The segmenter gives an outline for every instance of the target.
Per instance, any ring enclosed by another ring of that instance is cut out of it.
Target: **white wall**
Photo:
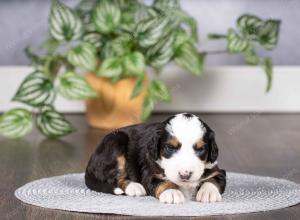
[[[181,111],[216,112],[300,112],[300,101],[299,97],[300,91],[300,67],[275,67],[273,87],[269,93],[265,93],[266,78],[261,68],[256,67],[234,66],[212,67],[207,69],[202,77],[196,77],[183,72],[173,66],[169,66],[162,75],[162,79],[167,82],[172,93],[173,101],[168,104],[160,104],[156,107],[156,111],[166,111],[177,112]],[[28,67],[0,67],[0,111],[4,111],[17,105],[10,101],[14,94],[16,89],[22,80],[32,69]],[[57,100],[56,105],[59,110],[65,112],[84,112],[84,102],[70,102],[60,97]]]
[[[181,0],[184,9],[185,9],[196,18],[199,24],[199,28],[200,42],[199,47],[202,49],[213,50],[225,48],[224,42],[218,42],[208,41],[206,38],[207,33],[214,32],[221,33],[225,33],[228,27],[233,27],[238,16],[244,13],[251,13],[259,16],[263,18],[274,18],[282,20],[282,27],[279,41],[278,48],[270,53],[261,52],[260,54],[264,56],[271,56],[276,65],[300,65],[300,48],[299,44],[300,34],[300,30],[299,26],[300,16],[299,10],[300,6],[300,0]],[[29,45],[36,46],[47,36],[47,23],[51,0],[0,0],[0,65],[27,65],[29,63],[22,50]],[[208,56],[207,64],[212,66],[219,65],[240,65],[244,63],[242,57],[238,56],[231,56],[225,55]],[[79,0],[61,0],[69,5],[73,5]]]

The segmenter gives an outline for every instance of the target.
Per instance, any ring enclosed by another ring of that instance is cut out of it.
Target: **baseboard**
[[[294,112],[300,112],[300,101],[299,97],[300,91],[300,66],[276,66],[274,69],[272,90],[268,93],[265,93],[266,81],[265,75],[261,68],[257,67],[241,66],[232,66],[208,67],[200,78],[184,72],[180,69],[174,66],[170,66],[163,71],[160,77],[167,82],[172,94],[172,102],[167,104],[158,104],[155,111],[164,112],[179,112],[183,111],[202,112]],[[0,68],[0,111],[2,112],[16,106],[21,105],[10,101],[23,78],[33,70],[29,67],[25,66],[5,66]],[[85,107],[83,102],[68,101],[59,96],[55,104],[57,109],[63,112],[79,113],[85,111]],[[152,77],[155,74],[150,73]]]

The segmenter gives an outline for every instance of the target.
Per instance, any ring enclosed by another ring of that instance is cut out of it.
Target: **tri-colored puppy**
[[[185,199],[194,199],[201,202],[216,202],[221,200],[221,195],[224,191],[226,183],[226,174],[224,170],[219,169],[217,164],[218,148],[215,139],[214,132],[202,121],[195,115],[186,113],[182,113],[171,117],[165,121],[160,123],[142,124],[121,128],[105,136],[103,140],[94,153],[91,158],[86,169],[85,178],[85,182],[88,188],[100,192],[116,194],[125,194],[129,196],[139,196],[150,195],[156,197],[160,202],[167,203],[182,203]]]

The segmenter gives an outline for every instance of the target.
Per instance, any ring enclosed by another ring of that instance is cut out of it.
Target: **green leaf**
[[[244,15],[240,17],[239,17],[237,21],[237,25],[242,34],[250,39],[257,39],[257,36],[260,29],[264,24],[264,22],[259,18],[255,16],[251,15]]]
[[[45,59],[44,65],[41,71],[43,73],[50,78],[54,79],[58,73],[62,65],[62,61],[59,57],[55,56],[47,56]]]
[[[175,60],[176,64],[180,66],[190,72],[196,75],[200,75],[202,73],[203,69],[203,56],[199,54],[197,50],[192,44],[188,43],[184,44],[176,51],[175,57]]]
[[[161,37],[165,34],[165,29],[169,23],[169,20],[164,17],[156,17],[140,22],[137,26],[135,33],[135,35],[141,47],[147,48],[157,43]]]
[[[72,126],[69,121],[66,120],[64,116],[56,111],[55,110],[52,106],[43,106],[40,110],[40,114],[37,116],[36,123],[39,130],[46,136],[50,138],[55,138],[67,135],[71,133],[76,130],[72,127]]]
[[[243,52],[247,49],[249,45],[249,41],[248,40],[243,38],[236,33],[233,29],[229,29],[228,31],[227,40],[227,51],[231,53],[238,53]]]
[[[94,71],[96,66],[97,61],[96,52],[96,48],[91,45],[92,44],[86,43],[81,43],[80,45],[68,51],[67,56],[68,61],[75,66],[81,67],[87,70]]]
[[[196,20],[185,12],[179,9],[177,10],[172,10],[171,13],[173,17],[173,19],[177,20],[185,24],[190,30],[192,39],[195,41],[199,40],[198,39],[198,25]]]
[[[137,15],[137,11],[139,7],[138,5],[133,5],[129,4],[129,6],[125,7],[126,8],[122,10],[121,21],[121,29],[132,33],[134,30],[136,26],[137,22],[136,15]]]
[[[102,47],[103,45],[103,43],[101,35],[98,33],[89,33],[85,35],[84,36],[82,40],[83,40],[83,41],[92,45],[96,48],[98,49]]]
[[[148,96],[146,96],[144,100],[143,107],[142,120],[145,121],[151,114],[154,108],[155,103],[153,99],[149,94]]]
[[[55,94],[53,84],[51,80],[43,73],[38,71],[37,71],[27,76],[20,86],[17,92],[13,98],[12,100],[15,101],[22,102],[31,106],[35,107],[47,104],[51,104],[55,98]]]
[[[121,75],[123,70],[122,65],[122,64],[119,58],[118,58],[112,57],[114,58],[109,58],[105,59],[101,65],[99,71],[98,69],[97,74],[98,76],[109,77],[115,77]]]
[[[123,33],[122,35],[116,38],[111,41],[111,49],[114,56],[122,56],[126,54],[130,49],[129,47],[130,47],[132,40],[132,36],[131,36],[127,34]]]
[[[65,5],[57,0],[53,0],[52,5],[51,11],[49,19],[49,31],[53,38],[59,41],[70,41],[75,40],[80,38],[83,32],[82,23],[80,19],[75,12]]]
[[[115,56],[116,56],[115,52],[113,48],[114,46],[112,42],[113,41],[106,41],[104,45],[103,43],[103,47],[100,52],[101,52],[101,56],[102,60],[114,57]]]
[[[134,52],[129,54],[124,57],[124,67],[126,71],[127,74],[134,75],[142,75],[144,74],[145,66],[145,60],[143,54],[139,52]]]
[[[91,13],[91,12],[94,8],[96,5],[97,0],[81,0],[76,7],[76,11],[81,15],[83,16]]]
[[[75,100],[85,100],[85,99],[97,97],[97,93],[96,91],[92,89],[88,82],[84,79],[84,77],[79,74],[74,72],[68,71],[60,76],[59,79],[59,91],[62,96],[68,99]]]
[[[266,74],[267,78],[267,83],[266,92],[269,92],[272,86],[272,80],[273,68],[273,64],[271,59],[269,58],[265,58],[263,62],[263,68]]]
[[[260,29],[258,33],[258,40],[261,46],[262,45],[265,49],[270,50],[271,50],[275,48],[277,44],[279,31],[280,25],[280,21],[278,20],[267,20],[264,24]]]
[[[159,9],[175,9],[173,8],[178,9],[180,8],[180,5],[179,0],[155,0],[153,4],[153,6]]]
[[[57,40],[53,38],[50,38],[44,42],[41,47],[46,48],[47,50],[47,54],[50,55],[54,54],[54,53],[60,45],[59,41],[57,41]]]
[[[254,50],[254,48],[253,47],[249,47],[244,53],[245,62],[250,65],[257,65],[259,62],[259,58]]]
[[[132,38],[130,35],[123,33],[122,35],[111,40],[107,40],[101,49],[101,58],[103,59],[110,58],[118,56],[118,57],[123,56],[130,51],[130,45],[132,45]]]
[[[25,51],[26,56],[31,60],[33,66],[37,69],[43,68],[42,67],[44,63],[46,61],[35,53],[33,52],[32,48],[28,47],[26,47],[24,51]]]
[[[130,99],[132,99],[138,96],[142,92],[144,84],[144,75],[140,76],[140,77],[136,79],[135,85],[132,92]]]
[[[194,43],[194,40],[186,33],[187,32],[181,29],[180,29],[175,32],[175,40],[173,46],[175,50],[181,47],[183,44],[188,43]]]
[[[151,84],[150,85],[150,92],[152,96],[156,99],[163,101],[168,102],[170,101],[170,97],[171,97],[167,87],[165,83],[166,82],[164,82],[160,80],[152,80]]]
[[[32,129],[32,113],[22,108],[17,108],[15,109],[9,110],[9,111],[0,116],[0,133],[5,136],[11,138],[18,138],[23,136],[30,132]]]
[[[105,34],[113,32],[119,26],[121,19],[121,11],[117,4],[114,4],[112,1],[104,0],[97,5],[93,14],[93,21],[98,31]]]
[[[139,24],[139,23],[147,21],[152,19],[155,18],[159,17],[161,15],[157,9],[153,7],[148,7],[144,5],[139,5],[136,11],[135,16],[136,23]]]
[[[148,62],[154,67],[159,69],[170,61],[174,54],[174,50],[173,46],[175,39],[175,35],[171,33],[167,36],[161,39],[160,40],[157,44],[147,50],[146,54]]]

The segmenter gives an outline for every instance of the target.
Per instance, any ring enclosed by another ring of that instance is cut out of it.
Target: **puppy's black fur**
[[[170,136],[165,127],[174,116],[161,123],[155,123],[134,125],[118,129],[106,135],[91,157],[86,169],[85,180],[87,187],[98,192],[113,193],[116,188],[121,188],[124,192],[130,182],[137,182],[143,185],[148,195],[154,196],[158,198],[161,192],[167,189],[178,189],[177,185],[165,179],[164,171],[156,162],[162,155],[166,153],[166,142]],[[210,163],[215,162],[218,156],[218,148],[215,140],[214,133],[206,124],[202,122],[206,129],[206,132],[203,138],[205,143],[205,150],[199,156],[200,159]],[[223,193],[226,185],[226,174],[224,170],[220,170],[217,165],[212,169],[205,169],[203,176],[204,179],[208,177],[204,182],[212,182],[218,187],[221,193]],[[192,117],[189,113],[185,117]],[[199,182],[199,189],[202,183]]]

